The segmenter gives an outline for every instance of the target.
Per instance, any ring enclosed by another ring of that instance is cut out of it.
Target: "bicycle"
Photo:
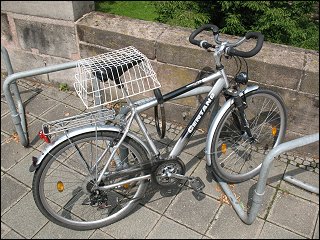
[[[35,172],[33,180],[33,194],[37,207],[49,220],[59,225],[76,230],[87,230],[103,227],[126,217],[135,207],[146,191],[149,182],[153,181],[162,186],[173,186],[184,180],[198,193],[205,187],[200,178],[185,176],[185,164],[178,158],[204,117],[217,104],[220,96],[225,97],[225,102],[213,116],[207,135],[205,153],[208,170],[228,182],[243,182],[259,174],[264,155],[282,142],[285,134],[287,117],[284,102],[279,95],[269,90],[263,90],[256,86],[247,86],[248,78],[246,72],[242,72],[235,77],[234,81],[229,81],[220,60],[222,56],[249,58],[255,55],[261,50],[264,38],[261,33],[251,32],[234,42],[222,41],[219,37],[219,28],[211,24],[206,24],[192,32],[189,38],[189,42],[213,53],[217,70],[203,78],[162,95],[154,73],[147,58],[133,47],[117,50],[98,57],[89,58],[79,64],[78,81],[75,85],[76,91],[87,108],[101,106],[125,99],[127,104],[116,110],[107,108],[52,122],[44,125],[41,137],[47,141],[58,131],[64,131],[63,135],[50,144],[39,158],[34,158],[30,170]],[[169,101],[205,93],[206,96],[169,154],[166,158],[161,155],[150,136],[139,114],[154,106],[158,132],[162,138],[165,131],[165,121],[160,129],[158,107],[164,120],[163,104]],[[258,38],[254,48],[246,53],[235,48],[251,38]],[[195,39],[202,31],[211,31],[216,45],[204,40]],[[153,90],[155,96],[136,101],[131,100],[131,96]],[[136,134],[129,130],[134,118],[146,141],[142,141]],[[136,74],[148,74],[149,81],[145,81]],[[92,90],[89,97],[89,85]]]

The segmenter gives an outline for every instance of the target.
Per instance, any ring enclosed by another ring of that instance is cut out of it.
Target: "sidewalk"
[[[204,155],[205,133],[198,131],[180,157],[186,165],[187,175],[198,176],[204,181],[206,186],[200,196],[196,196],[191,188],[184,186],[172,189],[150,188],[147,195],[132,214],[122,220],[104,228],[88,231],[75,231],[58,226],[47,220],[37,208],[34,202],[31,189],[33,174],[29,172],[32,156],[39,156],[45,144],[37,138],[37,133],[44,122],[78,114],[86,109],[74,92],[62,92],[55,88],[25,80],[18,83],[27,116],[28,130],[31,147],[25,149],[12,135],[15,131],[6,101],[2,93],[1,101],[1,238],[7,239],[18,238],[100,239],[147,238],[162,238],[166,239],[189,238],[193,239],[230,238],[276,238],[280,239],[293,238],[319,238],[319,196],[308,192],[292,185],[282,180],[283,173],[290,173],[299,179],[319,187],[319,160],[295,155],[290,152],[283,154],[273,162],[273,166],[270,172],[263,205],[258,216],[252,225],[247,225],[242,222],[232,207],[226,203],[225,196],[221,191],[218,184],[205,172],[205,159]],[[168,123],[166,137],[160,141],[157,135],[153,120],[145,115],[144,120],[152,136],[164,152],[170,148],[170,144],[178,138],[182,128],[174,124]],[[257,181],[258,177],[240,184],[233,185],[232,190],[246,206],[248,197],[252,196],[253,186]],[[1,87],[4,80],[1,75]]]

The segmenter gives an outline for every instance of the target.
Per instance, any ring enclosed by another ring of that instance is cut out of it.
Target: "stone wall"
[[[204,72],[211,71],[214,66],[212,54],[189,43],[188,38],[193,29],[173,27],[163,24],[155,23],[108,14],[96,12],[85,13],[90,11],[93,1],[82,2],[86,7],[79,6],[77,1],[47,2],[43,2],[39,5],[48,4],[44,9],[49,9],[53,3],[58,5],[65,4],[64,8],[59,7],[56,15],[50,11],[44,11],[41,16],[29,5],[20,4],[21,8],[12,8],[8,2],[1,5],[1,43],[8,49],[13,65],[14,71],[21,71],[43,66],[84,58],[131,45],[143,52],[150,59],[162,85],[161,91],[165,93],[184,85],[200,77]],[[286,141],[304,135],[319,132],[319,52],[265,42],[261,52],[248,60],[250,84],[257,84],[262,87],[276,91],[283,97],[288,109],[288,131]],[[178,100],[170,104],[166,104],[166,113],[169,120],[186,124],[198,103],[197,96],[182,100]],[[74,69],[61,72],[38,76],[43,81],[48,81],[53,83],[66,82],[71,86],[74,78]],[[236,67],[233,59],[222,59],[229,77],[236,73]],[[251,49],[255,42],[250,41],[239,50]],[[224,39],[234,40],[239,37],[222,35]],[[200,38],[211,40],[211,35],[203,34]],[[33,5],[38,2],[32,1]],[[313,148],[318,149],[318,145]]]
[[[80,54],[75,22],[86,13],[91,12],[94,8],[94,1],[1,1],[1,43],[7,49],[15,72],[28,70],[45,66],[53,65],[70,61],[80,59]],[[66,82],[72,85],[73,70],[66,70],[66,71],[37,76],[36,78],[50,83]],[[1,60],[1,69],[5,71],[5,66]]]

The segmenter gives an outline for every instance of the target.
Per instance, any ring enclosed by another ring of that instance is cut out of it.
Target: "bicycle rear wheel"
[[[249,138],[245,132],[240,130],[240,125],[238,109],[233,104],[225,113],[219,122],[213,137],[213,141],[211,145],[211,159],[213,171],[221,178],[228,182],[242,182],[252,178],[259,173],[263,161],[267,153],[273,148],[281,143],[285,136],[287,116],[285,106],[280,96],[273,92],[268,90],[256,90],[245,95],[247,106],[245,113],[252,133],[255,141],[251,142]]]
[[[75,136],[65,141],[58,145],[52,150],[47,155],[36,172],[33,179],[33,194],[36,204],[39,209],[48,219],[57,224],[75,230],[86,230],[99,228],[107,225],[119,220],[129,214],[138,203],[138,201],[146,191],[148,180],[139,180],[121,185],[107,190],[91,191],[97,178],[105,165],[112,151],[112,147],[116,145],[121,136],[119,132],[103,131],[94,131]],[[115,184],[132,178],[146,175],[145,171],[141,170],[141,165],[149,159],[143,147],[131,138],[126,137],[120,147],[116,152],[109,165],[99,186],[106,186],[110,184]],[[95,168],[96,160],[102,153],[105,149],[109,149],[106,154]],[[134,168],[135,170],[130,175],[124,172]]]

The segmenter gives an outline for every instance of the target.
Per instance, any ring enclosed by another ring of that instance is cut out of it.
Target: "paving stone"
[[[10,227],[12,228],[18,233],[24,237],[29,239],[33,237],[48,221],[41,213],[36,206],[33,199],[32,192],[30,192],[25,196],[13,207],[7,212],[3,215],[1,220]]]
[[[144,207],[140,207],[123,219],[106,227],[101,228],[101,230],[114,237],[118,239],[125,239],[123,238],[130,239],[145,238],[147,235],[153,228],[160,217],[160,215]]]
[[[66,104],[67,104],[76,108],[81,111],[87,110],[86,109],[86,108],[79,96],[78,96],[74,94],[70,94],[70,95],[61,101]],[[97,110],[96,108],[95,110]]]
[[[33,149],[29,147],[30,148],[26,148],[22,146],[20,142],[16,142],[12,139],[11,138],[9,142],[6,141],[1,144],[1,169],[5,171],[7,171],[17,163],[23,158],[32,152]]]
[[[11,114],[8,114],[1,118],[1,130],[7,133],[8,134],[12,134],[16,132],[16,129],[13,123],[12,119]],[[26,114],[26,117],[27,127],[33,122],[35,118],[29,114]]]
[[[49,86],[44,86],[42,89],[41,94],[45,95],[46,96],[59,101],[64,101],[62,100],[66,99],[69,95],[70,97],[71,91],[61,91],[56,88],[57,87]]]
[[[239,197],[239,201],[243,203],[243,207],[244,206],[246,211],[252,204],[252,199],[254,191],[256,187],[257,182],[253,180],[249,180],[241,183],[235,184],[232,185],[232,191],[235,193],[236,197]],[[269,186],[266,186],[265,191],[265,193],[263,197],[263,201],[260,207],[260,209],[258,215],[259,217],[263,218],[266,216],[268,209],[271,204],[273,199],[276,192],[276,189],[273,188]]]
[[[3,132],[1,132],[1,143],[6,142],[4,141],[9,141],[10,136],[7,134]]]
[[[34,239],[45,239],[49,238],[49,239],[53,237],[57,239],[88,239],[91,234],[93,234],[94,230],[84,231],[78,231],[66,228],[58,225],[52,222],[48,222],[33,238]]]
[[[42,129],[42,125],[46,122],[40,119],[35,119],[28,127],[28,131],[29,145],[35,148],[39,146],[45,142],[41,139],[40,138],[38,134]]]
[[[305,160],[303,163],[304,166],[310,166],[310,162]]]
[[[10,112],[9,107],[7,103],[1,102],[1,117]]]
[[[291,230],[291,231],[308,238],[311,238],[313,234],[314,228],[319,212],[319,207],[314,203],[302,199],[290,194],[283,194],[282,192],[278,192],[270,211],[269,215],[267,220],[277,225],[285,228]]]
[[[1,223],[1,239],[8,233],[11,231],[11,228],[10,228],[5,224],[2,222]]]
[[[169,187],[163,187],[153,182],[151,182],[146,193],[144,198],[141,200],[141,204],[142,204],[155,211],[161,214],[163,214],[176,195],[177,194],[179,193],[181,189],[178,185]]]
[[[286,175],[290,175],[296,179],[304,182],[319,188],[319,174],[313,172],[307,171],[303,169],[295,167],[296,166],[289,165],[286,171]],[[280,185],[280,189],[290,192],[290,193],[311,201],[317,203],[319,203],[319,195],[317,195],[301,188],[285,181],[282,181]]]
[[[294,156],[288,156],[288,159],[291,161],[295,160]]]
[[[198,158],[202,158],[204,156],[204,152],[206,140],[207,134],[199,131],[196,131],[192,138],[191,138],[189,142],[184,150],[184,151],[188,153],[200,157]]]
[[[23,197],[28,191],[28,189],[20,183],[18,182],[14,179],[10,177],[7,174],[2,177],[1,178],[1,216],[11,207],[19,201],[19,199]]]
[[[213,239],[250,239],[257,238],[259,235],[263,226],[263,220],[256,218],[252,225],[248,225],[242,222],[238,215],[236,213],[232,206],[226,205],[224,204],[219,210],[212,223],[205,235]]]
[[[147,239],[201,239],[202,235],[178,223],[174,222],[174,221],[163,216],[148,236]]]
[[[281,182],[287,166],[287,163],[282,162],[280,161],[274,160],[270,169],[267,180],[267,185],[273,186],[274,187],[278,186]],[[253,178],[258,181],[259,177],[259,175],[258,175]]]
[[[175,220],[180,223],[187,226],[192,229],[198,232],[203,233],[205,232],[210,222],[217,211],[220,203],[216,200],[210,197],[200,193],[199,195],[195,193],[190,188],[184,188],[185,190],[178,194],[165,213],[165,216]]]
[[[260,235],[259,236],[260,239],[305,239],[305,238],[299,235],[285,229],[274,224],[267,222],[265,222],[265,223],[262,230]]]
[[[38,116],[46,112],[58,104],[58,102],[46,96],[42,95],[38,95],[31,100],[25,105],[25,109],[26,113],[30,113],[35,116]]]
[[[80,114],[81,112],[81,111],[70,106],[65,104],[59,104],[57,105],[44,114],[40,116],[42,118],[46,120],[47,121],[53,121],[66,118],[72,117]]]
[[[17,131],[16,130],[14,125],[12,121],[11,115],[9,114],[8,114],[3,117],[1,117],[1,131],[3,131],[7,133],[8,134],[12,134]]]
[[[206,169],[206,162],[204,159],[200,161],[200,163],[192,174],[192,176],[196,177],[200,177],[200,178],[204,183],[205,184],[205,188],[203,190],[204,193],[208,195],[217,199],[219,199],[221,195],[221,192],[219,184],[214,180],[212,175],[211,173],[207,174]]]
[[[314,233],[312,238],[315,239],[319,239],[319,215],[318,217],[315,229]]]
[[[303,158],[297,157],[293,160],[298,164],[302,164],[304,160]]]
[[[26,239],[23,237],[19,234],[13,230],[10,231],[10,232],[3,237],[1,238],[4,239]]]
[[[183,151],[179,156],[179,157],[183,162],[185,165],[186,171],[186,175],[190,176],[191,174],[197,167],[200,163],[201,161],[198,157],[187,153]],[[203,170],[204,171],[205,171],[204,167]]]
[[[40,94],[43,90],[37,86],[36,85],[31,87],[32,86],[28,87],[26,85],[22,86],[18,85],[18,86],[20,97],[24,105],[26,105]]]
[[[18,163],[9,170],[8,173],[9,174],[20,181],[27,185],[28,187],[32,188],[32,183],[34,172],[30,172],[29,169],[32,163],[32,156],[37,156],[37,151],[34,150],[28,155],[24,158]]]
[[[88,238],[91,239],[114,239],[113,237],[98,229]]]

